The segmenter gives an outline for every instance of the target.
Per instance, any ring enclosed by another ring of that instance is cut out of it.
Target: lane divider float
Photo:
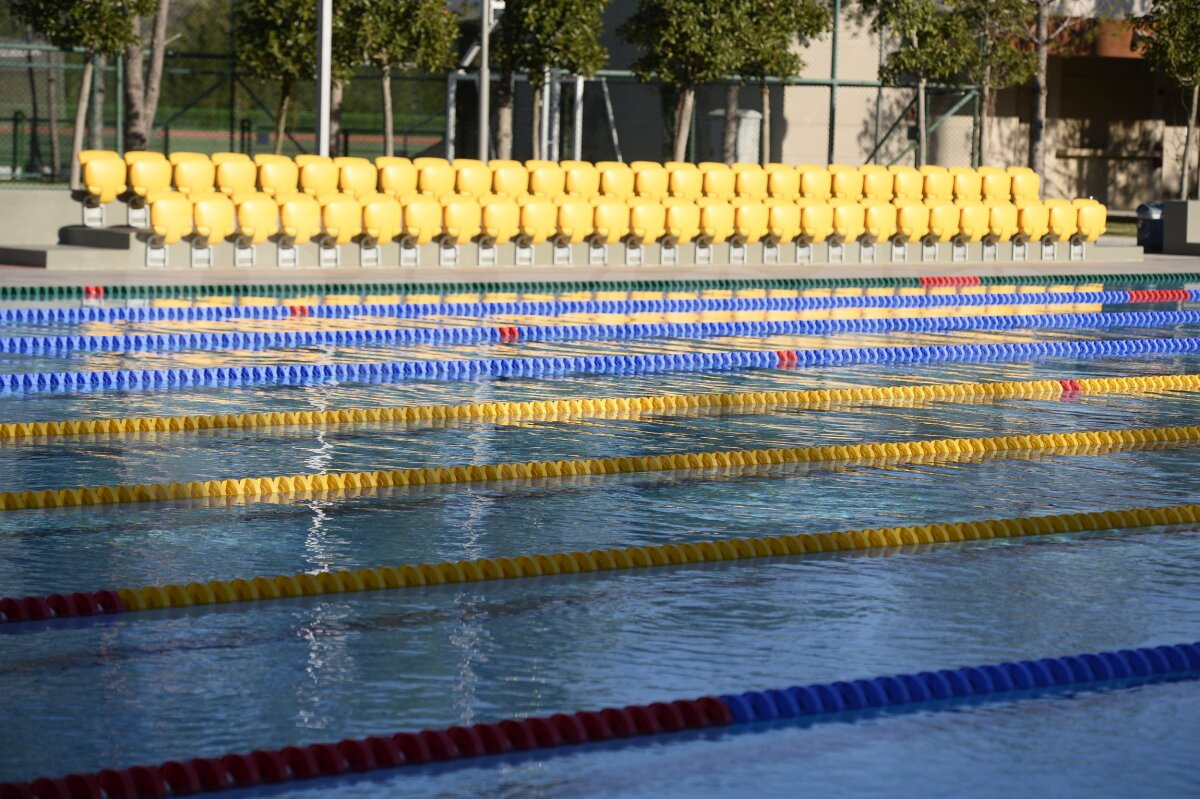
[[[1133,304],[1200,301],[1199,290],[1173,289],[1165,290],[1131,290],[958,294],[753,297],[676,299],[578,300],[545,300],[414,303],[361,303],[341,305],[317,305],[142,307],[0,308],[0,323],[34,323],[135,322],[170,321],[276,320],[300,317],[349,319],[364,316],[412,319],[430,316],[479,317],[521,315],[558,316],[572,314],[624,314],[647,313],[788,311],[878,308],[883,309],[913,309],[1002,305]]]
[[[717,291],[785,289],[803,290],[849,288],[917,288],[922,286],[921,277],[889,275],[877,277],[765,278],[583,280],[487,282],[399,283],[393,282],[233,284],[200,283],[188,285],[32,286],[0,286],[0,301],[55,301],[83,299],[117,301],[156,299],[190,299],[198,297],[290,298],[315,294],[327,296],[394,294],[543,293],[626,291]],[[1144,286],[1151,285],[1177,286],[1200,282],[1200,273],[1188,272],[1144,273],[1109,273],[1079,274],[1011,274],[979,275],[977,286],[1095,284]],[[937,276],[925,276],[926,282]]]
[[[0,624],[156,610],[336,594],[605,571],[636,570],[668,566],[971,541],[1200,523],[1200,505],[1179,505],[851,530],[838,532],[717,539],[683,543],[560,552],[359,569],[233,579],[0,599]]]
[[[652,412],[730,408],[802,407],[899,401],[952,401],[991,398],[1065,397],[1150,392],[1200,390],[1200,374],[1123,377],[872,386],[848,388],[674,395],[607,397],[553,400],[332,409],[317,411],[282,411],[154,417],[133,417],[0,423],[0,440],[42,437],[153,432],[179,432],[288,426],[323,427],[344,424],[381,422],[408,423],[433,420],[492,421],[550,420],[576,418],[613,418]]]
[[[500,342],[582,341],[620,339],[754,337],[785,335],[832,335],[848,333],[930,332],[969,330],[1057,329],[1128,327],[1157,328],[1200,323],[1200,311],[1028,314],[1004,316],[954,316],[724,322],[686,322],[508,326],[376,328],[341,330],[303,330],[185,333],[0,337],[0,352],[47,354],[174,350],[235,350],[321,346],[343,346],[347,347]]]
[[[104,796],[108,799],[146,799],[220,791],[425,764],[673,734],[712,728],[737,728],[760,723],[807,724],[843,721],[886,713],[944,710],[982,702],[1024,701],[1067,692],[1099,691],[1200,678],[1200,643],[1181,643],[885,676],[791,686],[785,688],[541,716],[529,716],[501,721],[272,749],[86,773],[0,784],[0,799],[61,799]]]
[[[1097,357],[1188,353],[1200,349],[1200,337],[1076,340],[952,345],[896,346],[775,351],[753,350],[621,355],[497,358],[321,364],[288,364],[263,366],[98,370],[0,374],[0,391],[36,393],[82,390],[147,390],[199,386],[264,385],[303,385],[332,382],[396,382],[415,379],[470,380],[485,377],[540,377],[563,374],[647,374],[679,372],[831,366],[868,364],[1015,361],[1052,357]]]
[[[972,437],[839,445],[701,452],[584,459],[477,464],[383,470],[264,476],[164,483],[132,484],[0,492],[0,511],[32,509],[126,504],[219,497],[260,497],[330,491],[347,491],[420,485],[437,485],[579,476],[639,473],[718,468],[738,468],[784,464],[894,460],[1035,450],[1084,449],[1109,451],[1147,445],[1195,442],[1200,439],[1200,425],[985,437]]]

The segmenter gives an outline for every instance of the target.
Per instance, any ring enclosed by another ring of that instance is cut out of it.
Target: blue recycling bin
[[[1137,244],[1147,253],[1163,253],[1163,204],[1159,202],[1145,204],[1139,205],[1136,211]]]

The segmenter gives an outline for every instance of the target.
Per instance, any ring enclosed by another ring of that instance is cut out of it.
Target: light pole
[[[330,123],[333,7],[332,0],[317,0],[318,6],[317,22],[318,27],[317,76],[316,120],[316,128],[315,132],[317,151],[319,155],[328,157],[330,153]]]
[[[489,62],[490,42],[490,31],[492,23],[492,0],[481,0],[481,45],[478,94],[479,108],[478,159],[486,164],[489,159],[490,121],[490,66]]]

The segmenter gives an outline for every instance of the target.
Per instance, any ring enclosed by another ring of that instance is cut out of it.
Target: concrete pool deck
[[[1053,275],[1200,273],[1200,256],[1146,254],[1141,261],[1086,261],[1039,263],[912,264],[778,265],[727,264],[660,266],[531,266],[513,267],[439,266],[371,269],[358,268],[324,269],[126,269],[48,270],[0,265],[0,286],[154,285],[159,286],[226,284],[409,283],[532,282],[734,279],[811,278],[851,278],[956,276]],[[1119,246],[1129,246],[1128,238],[1112,242]]]

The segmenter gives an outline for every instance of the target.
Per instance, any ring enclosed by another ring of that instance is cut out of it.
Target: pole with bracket
[[[326,157],[330,155],[330,124],[332,73],[332,37],[333,7],[332,0],[317,0],[318,6],[317,22],[318,27],[317,75],[316,120],[315,133],[317,154]]]
[[[492,19],[492,0],[481,0],[481,42],[478,92],[479,112],[478,159],[486,164],[489,160],[490,120],[490,38]]]

